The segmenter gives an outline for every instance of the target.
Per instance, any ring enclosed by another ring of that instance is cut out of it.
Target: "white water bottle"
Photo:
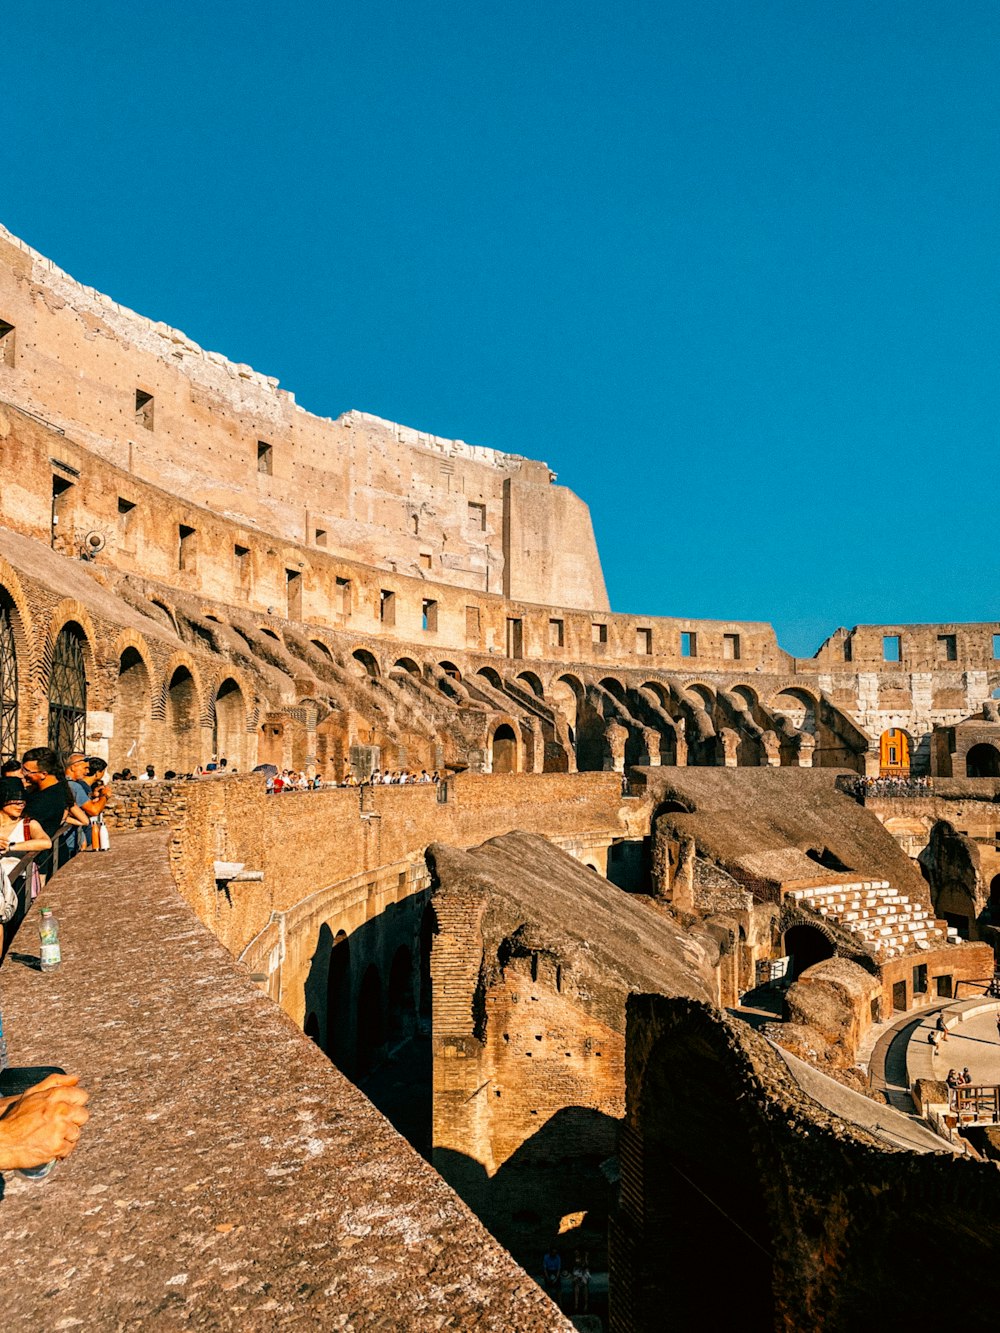
[[[60,966],[61,960],[58,925],[51,908],[41,908],[39,926],[41,943],[40,958],[40,968],[42,972],[50,972],[55,970]]]

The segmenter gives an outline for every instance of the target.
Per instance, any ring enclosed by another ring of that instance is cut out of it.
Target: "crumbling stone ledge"
[[[110,854],[77,858],[42,896],[61,920],[64,962],[58,973],[42,975],[17,960],[38,950],[34,911],[27,917],[0,976],[13,1063],[55,1063],[79,1072],[92,1093],[93,1116],[76,1153],[40,1185],[8,1174],[0,1210],[0,1326],[6,1329],[417,1330],[560,1330],[570,1325],[434,1172],[249,978],[179,897],[168,869],[165,831],[119,834]]]

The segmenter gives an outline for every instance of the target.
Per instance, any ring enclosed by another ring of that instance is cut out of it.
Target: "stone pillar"
[[[720,746],[724,767],[738,767],[738,755],[739,737],[737,732],[730,728],[723,728],[719,736]]]
[[[816,739],[810,732],[800,732],[798,742],[797,757],[798,767],[812,767],[814,753],[816,746]]]
[[[762,766],[780,766],[780,744],[774,731],[768,730],[763,733],[760,739],[761,755],[763,762]]]
[[[645,762],[650,766],[661,766],[661,736],[655,729],[645,727],[642,732],[646,758]]]
[[[605,732],[605,738],[608,749],[608,757],[606,761],[606,770],[623,773],[625,769],[625,749],[629,734],[627,728],[612,720],[607,726]]]

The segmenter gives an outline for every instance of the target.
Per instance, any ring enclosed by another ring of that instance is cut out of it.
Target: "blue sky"
[[[315,4],[33,4],[10,0],[0,10],[5,96],[0,152],[0,221],[81,280],[282,381],[308,409],[333,416],[352,406],[440,434],[543,458],[590,504],[615,610],[771,621],[787,649],[809,655],[841,623],[995,619],[997,451],[1000,168],[999,6],[858,0],[840,5],[785,0],[454,3],[450,0]]]

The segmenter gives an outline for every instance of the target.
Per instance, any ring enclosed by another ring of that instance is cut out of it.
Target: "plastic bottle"
[[[49,972],[56,970],[61,962],[61,952],[59,938],[58,923],[52,912],[52,908],[42,908],[39,923],[41,946],[40,971]]]

